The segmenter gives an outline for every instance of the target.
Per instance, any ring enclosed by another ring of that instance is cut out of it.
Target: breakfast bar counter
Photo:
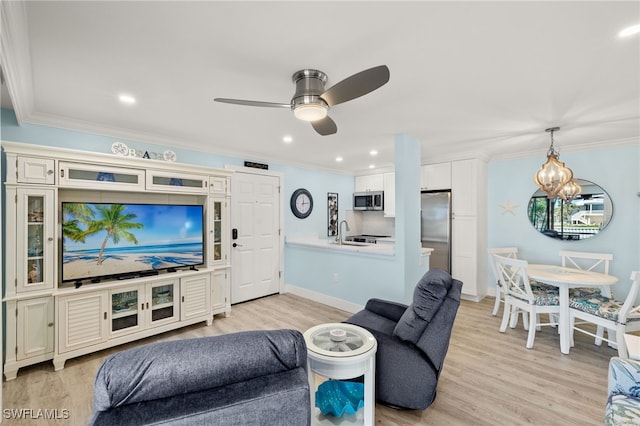
[[[333,238],[321,238],[317,235],[307,235],[305,236],[300,236],[286,237],[286,244],[288,245],[325,250],[335,252],[337,251],[355,255],[376,256],[395,256],[395,242],[391,239],[382,239],[375,244],[350,242],[346,241],[341,244],[336,243]],[[421,256],[429,256],[433,250],[432,248],[421,248]]]

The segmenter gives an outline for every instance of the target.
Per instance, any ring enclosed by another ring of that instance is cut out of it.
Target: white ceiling
[[[250,160],[292,164],[356,174],[374,163],[377,167],[392,167],[394,134],[405,133],[422,142],[422,163],[474,154],[505,157],[538,152],[542,160],[550,142],[545,127],[561,126],[555,138],[559,152],[609,143],[637,143],[640,132],[640,37],[617,38],[620,29],[640,22],[640,1],[494,2],[310,2],[251,2],[177,1],[83,2],[11,2],[3,36],[3,66],[18,118],[23,122],[59,126],[172,146],[237,156]],[[339,127],[336,135],[321,137],[286,109],[251,107],[214,103],[212,98],[223,97],[288,103],[295,89],[290,76],[302,68],[317,68],[329,74],[328,87],[356,72],[385,63],[392,74],[388,84],[368,95],[334,107],[329,113]],[[119,105],[117,95],[123,91],[138,98],[134,106]],[[282,136],[292,135],[293,143],[283,144]],[[380,151],[376,159],[369,156],[371,148]],[[24,12],[24,23],[12,18]]]

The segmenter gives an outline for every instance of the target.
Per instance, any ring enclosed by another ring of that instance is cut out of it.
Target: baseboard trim
[[[284,289],[285,293],[289,293],[333,307],[352,313],[356,313],[363,309],[363,306],[324,294],[316,292],[311,290],[288,284],[285,284]]]

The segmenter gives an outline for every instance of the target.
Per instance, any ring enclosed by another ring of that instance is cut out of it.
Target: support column
[[[426,271],[428,267],[420,264],[421,245],[420,192],[421,166],[421,142],[406,134],[395,135],[395,191],[396,213],[395,226],[396,248],[396,257],[401,260],[402,281],[404,285],[404,300],[406,304],[412,301],[413,291],[417,282]]]

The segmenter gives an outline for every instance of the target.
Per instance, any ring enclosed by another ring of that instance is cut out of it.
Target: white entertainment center
[[[5,268],[3,302],[6,323],[4,373],[6,380],[15,379],[19,368],[52,359],[56,370],[61,370],[68,359],[200,322],[212,323],[215,314],[230,314],[230,282],[229,233],[230,176],[232,171],[160,160],[87,152],[8,142],[2,142],[6,160],[5,205]],[[204,263],[190,268],[162,269],[151,274],[133,274],[123,280],[115,277],[64,283],[61,276],[63,234],[61,207],[63,203],[118,203],[194,205],[203,207]]]

